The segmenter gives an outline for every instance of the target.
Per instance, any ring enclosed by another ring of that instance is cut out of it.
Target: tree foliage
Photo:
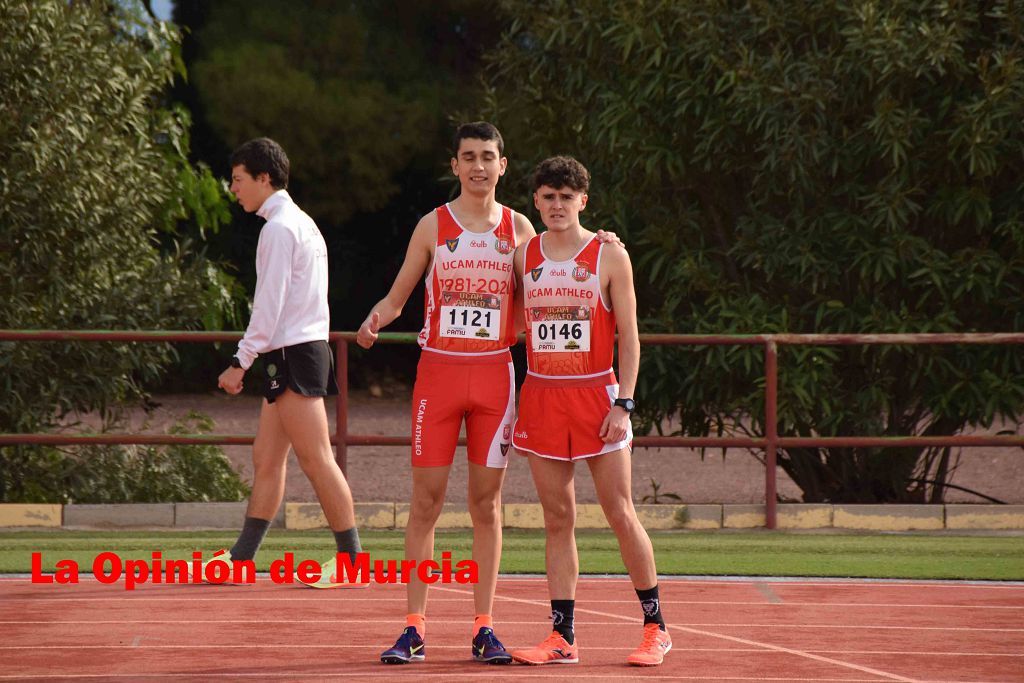
[[[176,239],[179,220],[196,221],[200,230],[215,230],[229,218],[224,193],[207,168],[188,165],[187,112],[163,106],[163,94],[179,64],[176,33],[168,24],[145,22],[135,6],[106,2],[0,0],[0,34],[5,37],[0,56],[0,258],[0,327],[22,329],[183,329],[206,325],[218,329],[231,301],[232,283],[188,241]],[[0,430],[31,433],[52,428],[70,411],[97,411],[109,422],[129,399],[142,397],[145,385],[160,376],[173,353],[169,345],[122,343],[1,343],[0,362],[4,400],[0,404]],[[11,448],[0,451],[0,470],[9,473],[39,453],[36,449]],[[0,477],[0,500],[4,500],[4,479]]]
[[[267,135],[279,141],[293,158],[293,178],[307,212],[329,224],[341,224],[357,213],[381,210],[399,189],[398,176],[418,154],[436,155],[437,141],[448,131],[442,104],[459,75],[460,28],[467,29],[473,16],[457,16],[464,9],[481,16],[482,4],[458,0],[428,4],[412,2],[338,3],[320,0],[295,6],[272,1],[228,0],[202,10],[203,22],[195,28],[196,54],[190,68],[207,123],[230,148],[251,137]]]
[[[67,449],[38,449],[11,453],[0,476],[5,482],[5,498],[7,502],[38,503],[43,502],[68,504],[236,501],[245,499],[250,493],[219,447],[206,445],[174,445],[165,447],[104,445]],[[214,423],[208,418],[193,412],[173,425],[167,432],[176,435],[210,433]]]
[[[193,153],[224,175],[230,150],[249,137],[266,135],[281,142],[292,161],[291,195],[317,221],[329,249],[329,299],[333,329],[357,329],[368,309],[387,292],[401,264],[408,239],[420,217],[449,198],[448,152],[453,125],[449,115],[456,102],[473,110],[469,115],[479,119],[481,53],[498,39],[503,24],[497,6],[485,0],[387,0],[341,3],[322,0],[286,4],[271,0],[176,0],[173,18],[185,31],[182,54],[191,78],[176,85],[175,96],[194,112]],[[354,382],[393,376],[401,385],[415,372],[416,347],[393,345],[364,354],[356,348],[352,370]],[[254,284],[253,262],[259,226],[236,211],[236,230],[213,237],[210,252],[232,263],[250,293]],[[422,323],[422,310],[411,304],[390,329],[415,331]]]
[[[1024,320],[1024,5],[1006,0],[971,3],[932,0],[752,2],[665,0],[537,3],[509,0],[503,6],[516,22],[491,55],[489,78],[493,115],[509,137],[532,152],[526,163],[555,152],[575,154],[594,172],[590,222],[618,230],[632,243],[646,329],[696,333],[1022,331]],[[786,347],[780,357],[779,433],[794,435],[939,435],[993,422],[999,415],[1015,421],[1024,408],[1024,355],[1016,347]],[[646,349],[639,390],[647,426],[672,418],[688,434],[763,432],[763,353],[747,346],[680,350]],[[948,449],[787,449],[779,460],[810,501],[940,501],[953,464]]]

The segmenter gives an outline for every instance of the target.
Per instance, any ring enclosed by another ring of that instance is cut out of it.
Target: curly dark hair
[[[545,185],[555,189],[568,187],[576,191],[587,193],[591,177],[588,170],[578,161],[574,158],[566,156],[556,156],[543,160],[536,168],[533,175],[533,186],[535,191]]]
[[[268,138],[258,138],[247,141],[234,150],[230,157],[229,163],[231,168],[242,164],[247,172],[255,178],[262,173],[268,173],[272,187],[279,190],[287,188],[290,166],[288,158],[282,147],[275,141]]]

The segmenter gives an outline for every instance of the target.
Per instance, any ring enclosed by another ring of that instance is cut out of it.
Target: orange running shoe
[[[644,636],[641,644],[627,659],[628,664],[635,666],[656,666],[662,664],[665,656],[672,648],[672,641],[667,631],[663,631],[657,623],[649,623],[644,625]]]
[[[578,641],[571,645],[565,640],[559,632],[553,631],[546,639],[535,648],[515,650],[510,653],[514,660],[527,665],[560,664],[571,664],[578,663]]]

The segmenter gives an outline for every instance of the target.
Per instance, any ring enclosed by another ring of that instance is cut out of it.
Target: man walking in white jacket
[[[274,141],[263,137],[244,143],[231,154],[231,190],[246,212],[255,212],[267,221],[260,232],[256,260],[257,281],[251,319],[230,366],[219,376],[218,385],[231,395],[242,391],[244,376],[259,355],[263,357],[264,373],[263,402],[253,449],[254,481],[244,526],[236,544],[229,551],[231,560],[252,560],[283,500],[287,455],[291,447],[312,484],[334,535],[339,553],[348,553],[353,561],[360,548],[350,487],[333,457],[323,396],[338,394],[329,344],[328,267],[326,244],[314,221],[296,205],[286,190],[290,165],[284,150]],[[319,587],[366,584],[341,584],[332,560],[325,563]]]

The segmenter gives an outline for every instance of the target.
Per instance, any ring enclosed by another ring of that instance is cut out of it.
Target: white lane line
[[[217,678],[271,678],[277,680],[293,678],[300,680],[335,678],[367,678],[384,676],[379,665],[372,670],[341,673],[330,671],[320,672],[303,670],[294,672],[282,671],[271,673],[260,671],[216,672],[190,672],[159,674],[121,673],[97,674],[38,674],[0,675],[0,680],[63,679],[102,679],[125,678],[137,680],[174,678],[178,679],[195,677],[203,680]],[[677,681],[681,680],[708,681],[707,676],[665,675],[644,671],[642,676],[618,674],[597,674],[589,671],[584,675],[574,676],[563,667],[558,667],[563,673],[533,673],[534,667],[516,666],[503,672],[503,679],[524,678],[564,681],[568,678],[592,680],[634,680],[641,679]],[[741,677],[715,676],[714,680],[721,681],[780,683],[879,683],[887,679],[821,678],[771,677]],[[393,679],[434,680],[442,681],[454,678],[461,679],[479,680],[484,676],[479,672],[467,673],[426,674],[415,672],[393,671],[389,669],[385,677]],[[1001,683],[997,681],[955,683]],[[920,683],[941,683],[927,681]]]
[[[0,651],[15,650],[83,650],[152,649],[256,649],[376,649],[376,644],[349,644],[331,643],[317,644],[271,643],[253,644],[249,643],[237,644],[182,644],[154,645],[142,644],[143,636],[136,636],[131,644],[87,645],[0,645]],[[925,656],[1024,658],[1024,654],[1018,653],[935,652],[917,651],[849,650],[831,650],[807,649],[803,651],[818,654],[835,654]],[[762,647],[743,647],[727,648],[691,647],[687,646],[684,652],[743,653],[759,653],[764,651]],[[613,651],[630,652],[635,648],[631,646],[612,647],[606,646],[594,646],[587,644],[586,651]],[[465,645],[443,645],[431,644],[431,650],[465,650]],[[145,640],[157,640],[146,636]]]
[[[766,599],[769,604],[782,604],[783,600],[773,591],[769,585],[763,582],[758,582],[753,585]]]
[[[861,580],[839,581],[831,580],[817,581],[804,579],[794,580],[769,578],[763,579],[776,584],[818,586],[854,586],[889,587],[910,586],[927,587],[996,588],[1019,590],[1024,584],[995,584],[955,581],[934,581],[925,583],[906,581],[865,581]],[[913,681],[885,672],[879,672],[845,662],[812,656],[812,651],[791,650],[753,641],[747,641],[722,634],[704,632],[682,626],[673,625],[672,629],[753,645],[752,651],[773,650],[807,657],[881,676],[887,680]],[[716,677],[720,680],[745,681],[814,681],[822,683],[829,681],[852,683],[860,680],[874,681],[879,679],[850,679],[750,677]],[[857,628],[916,630],[1024,632],[1024,629],[980,629],[949,627],[863,626]],[[721,577],[711,577],[706,580],[697,578],[661,577],[662,581],[678,584],[693,584],[702,585],[713,584],[736,585],[739,581]],[[787,628],[851,628],[847,626],[822,625],[816,626],[781,624],[694,624],[694,626]],[[64,675],[65,678],[97,678],[112,677],[137,679],[142,678],[162,678],[175,677],[181,674],[141,675],[137,673],[124,674],[95,674]],[[204,677],[279,677],[288,673],[239,672],[235,673],[203,673]],[[581,576],[582,584],[592,581],[629,584],[628,578]],[[502,583],[526,583],[533,584],[545,581],[544,576],[534,577],[503,577]],[[625,625],[622,620],[635,623],[639,620],[582,609],[578,612],[587,612],[620,620],[605,625]],[[327,678],[364,676],[366,672],[338,673],[326,672],[313,675]],[[670,676],[648,675],[644,677],[674,680],[701,680],[707,677],[674,675]],[[0,675],[0,679],[29,678],[52,678],[52,674],[37,675]],[[20,621],[0,623],[129,623],[123,621],[101,622],[26,622]],[[521,602],[546,607],[546,603],[497,596],[502,599]],[[478,674],[463,674],[449,673],[440,678],[478,677]],[[554,676],[523,673],[523,677],[550,678]],[[992,608],[1017,609],[1009,606],[975,606],[975,608]],[[345,623],[346,620],[319,620],[319,623]],[[936,608],[949,607],[972,607],[967,605],[935,605]],[[591,675],[590,678],[619,678],[619,676]],[[424,679],[424,674],[412,673],[409,677]],[[439,588],[457,593],[470,593],[444,587]],[[610,603],[632,603],[631,599],[623,601],[606,601]],[[979,652],[976,656],[1015,656],[1011,655],[988,655]],[[310,619],[297,622],[276,622],[281,623],[310,623]],[[850,606],[875,607],[876,605],[855,604]],[[7,577],[0,577],[0,583],[8,581]],[[351,620],[355,623],[365,623],[365,620]],[[953,683],[949,682],[927,681],[926,683]],[[893,604],[892,607],[904,607],[908,605]],[[244,620],[223,623],[246,623]],[[605,622],[589,622],[593,625],[600,625]],[[247,623],[269,623],[262,620]],[[192,623],[211,623],[207,620]],[[303,676],[311,674],[307,671],[302,671]],[[956,653],[929,653],[935,655]],[[817,607],[819,603],[806,603]],[[158,622],[133,622],[138,623],[162,623]],[[971,683],[966,680],[955,683]],[[190,623],[184,622],[161,622],[166,623]],[[531,622],[509,622],[514,623],[535,623]],[[991,681],[977,683],[996,683]],[[820,651],[827,654],[832,651]]]
[[[797,607],[825,607],[873,609],[884,608],[999,610],[1024,610],[1024,605],[995,605],[932,603],[881,603],[859,602],[787,602],[775,594],[768,585],[757,584],[756,588],[765,595],[767,601],[723,600],[686,600],[664,599],[665,604],[679,605]],[[310,591],[303,590],[304,598],[297,595],[266,597],[259,597],[198,595],[186,597],[152,596],[138,594],[113,597],[102,596],[86,597],[71,596],[61,597],[4,596],[5,605],[18,600],[36,603],[47,602],[56,603],[73,601],[78,602],[193,602],[205,605],[211,602],[307,602],[323,604],[323,594],[309,595]],[[347,593],[344,599],[348,602],[406,602],[406,597],[365,597]],[[636,600],[587,599],[587,604],[635,604]],[[469,597],[462,596],[449,598],[435,597],[431,602],[463,603],[469,601]]]
[[[235,596],[225,597],[200,596],[188,597],[154,597],[138,595],[127,597],[13,597],[4,597],[5,604],[18,600],[29,601],[33,603],[46,602],[56,603],[72,601],[81,602],[149,602],[200,603],[205,606],[212,602],[286,602],[290,604],[301,602],[324,604],[323,593],[317,593],[309,597],[286,596],[280,597],[239,597]],[[370,602],[374,603],[389,602],[406,602],[406,598],[389,598],[351,597],[345,592],[345,602]],[[441,602],[462,603],[470,601],[465,598],[431,599],[431,602]],[[303,590],[304,594],[309,595],[311,591]]]
[[[671,629],[709,637],[718,638],[771,651],[788,654],[835,666],[850,669],[891,680],[900,681],[904,683],[921,683],[921,681],[889,672],[803,651],[717,633],[676,625],[669,625]],[[635,624],[638,620],[634,618],[584,608],[575,610],[578,612],[615,619],[625,620]],[[544,607],[549,607],[548,603],[536,600],[529,600],[504,596],[496,596],[503,600]],[[454,592],[465,592],[461,589],[442,586],[439,590]]]
[[[115,619],[111,620],[0,620],[0,624],[21,625],[79,625],[102,624],[248,624],[257,625],[280,624],[394,624],[394,619],[379,620],[357,619],[259,619],[164,619],[142,620]],[[1024,628],[999,628],[923,626],[876,625],[738,623],[708,622],[672,626],[691,630],[696,627],[731,628],[808,629],[848,629],[972,632],[1015,633],[1024,633]],[[586,613],[597,616],[610,617],[621,621],[601,622],[576,620],[576,624],[591,626],[628,626],[640,624],[639,619],[592,610],[576,609],[577,613]],[[537,621],[515,621],[501,620],[502,624],[519,625],[536,625]],[[507,601],[519,601],[519,599],[496,595]],[[542,606],[539,602],[523,601],[533,605]],[[709,634],[715,637],[732,638],[724,635]]]
[[[833,577],[825,577],[818,579],[811,577],[743,576],[702,576],[658,575],[659,583],[730,586],[763,582],[788,586],[806,586],[855,587],[872,588],[899,587],[1000,589],[1020,591],[1024,588],[1024,580],[933,579],[895,579],[853,578],[841,579]],[[585,574],[580,576],[580,583],[602,582],[631,584],[631,580],[625,575]],[[516,574],[499,574],[499,583],[514,582],[534,583],[546,582],[546,575]],[[31,580],[31,573],[0,574],[0,583]],[[81,574],[80,582],[98,583],[90,572]],[[257,582],[263,585],[271,585],[267,572],[258,572],[256,576],[268,580]],[[148,586],[174,586],[199,584],[144,584]]]

